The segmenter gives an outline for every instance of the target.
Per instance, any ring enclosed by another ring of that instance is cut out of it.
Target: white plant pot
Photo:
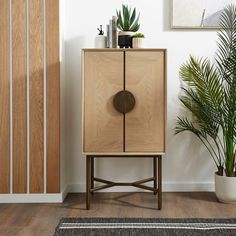
[[[227,203],[232,203],[236,204],[236,177],[233,177],[221,176],[216,173],[215,174],[215,192],[217,197],[220,202]]]
[[[132,41],[132,48],[144,48],[144,44],[145,38],[133,38]]]
[[[131,36],[135,33],[131,31],[119,31],[118,34],[118,36],[127,36],[127,35]]]

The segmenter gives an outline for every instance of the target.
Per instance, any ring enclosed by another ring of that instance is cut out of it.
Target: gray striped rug
[[[60,222],[56,229],[54,236],[152,236],[156,235],[165,236],[176,236],[174,235],[183,236],[203,236],[207,235],[212,236],[236,236],[236,219],[159,219],[149,218],[151,219],[143,218],[63,218]]]

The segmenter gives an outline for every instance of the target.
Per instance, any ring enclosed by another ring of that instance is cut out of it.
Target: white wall
[[[118,0],[88,0],[84,1],[76,0],[68,0],[66,4],[65,41],[66,73],[66,125],[65,139],[67,148],[66,152],[67,164],[68,182],[74,191],[84,191],[85,175],[85,160],[81,154],[80,142],[81,132],[80,122],[81,118],[80,109],[81,111],[81,48],[94,47],[94,38],[97,33],[96,28],[101,24],[106,25],[111,16],[115,14],[115,10],[121,7],[122,3],[137,7],[137,10],[141,12],[141,27],[140,31],[145,34],[147,39],[146,45],[149,47],[168,49],[168,125],[167,152],[163,161],[163,174],[164,190],[213,190],[213,174],[215,168],[212,161],[205,150],[196,139],[192,135],[186,134],[175,136],[173,130],[177,115],[184,112],[178,101],[178,95],[180,91],[180,83],[178,75],[179,68],[183,62],[185,62],[190,54],[197,56],[208,56],[212,58],[216,49],[216,41],[217,37],[214,30],[176,30],[170,29],[170,0],[128,0],[125,2]],[[96,167],[96,171],[97,175],[114,180],[133,180],[148,176],[152,170],[150,160],[137,159],[135,162],[133,159],[106,159],[106,161],[100,160]]]
[[[61,164],[60,162],[61,170],[61,191],[64,191],[67,185],[67,171],[66,152],[66,124],[66,114],[65,110],[66,104],[66,77],[65,73],[66,69],[66,65],[65,60],[66,60],[65,55],[65,15],[66,11],[65,0],[60,0],[60,72],[61,80],[60,85],[61,91],[60,89],[61,110],[61,122]]]

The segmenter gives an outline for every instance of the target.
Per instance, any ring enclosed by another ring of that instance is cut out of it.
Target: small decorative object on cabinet
[[[104,31],[102,29],[102,25],[99,26],[101,27],[96,29],[100,32],[99,33],[96,37],[95,40],[95,48],[106,48],[107,46],[107,38],[104,34]]]
[[[133,35],[132,40],[132,48],[144,48],[144,44],[145,38],[144,34],[140,33],[136,33],[138,34]]]
[[[117,25],[116,21],[117,23],[117,18],[116,16],[112,16],[112,18],[113,19],[109,20],[109,24],[107,28],[108,44],[108,48],[117,48]]]
[[[117,11],[117,28],[121,30],[118,34],[118,44],[120,48],[131,48],[132,46],[132,35],[139,30],[140,26],[139,21],[139,14],[136,18],[136,8],[133,9],[133,11],[126,5],[122,5],[122,12],[121,10]]]
[[[82,127],[83,152],[86,156],[86,171],[87,199],[86,197],[87,210],[90,206],[90,194],[98,190],[116,186],[133,186],[152,191],[154,194],[158,194],[158,209],[161,209],[162,203],[161,192],[162,194],[161,181],[161,160],[162,156],[165,152],[166,122],[166,49],[83,49],[83,77],[82,92],[83,96],[82,115]],[[149,178],[129,183],[117,183],[99,178],[94,177],[94,159],[98,157],[119,157],[123,158],[134,157],[148,157],[153,159],[153,176]],[[105,185],[95,187],[94,185],[94,180]],[[145,182],[153,181],[153,187],[144,185]]]

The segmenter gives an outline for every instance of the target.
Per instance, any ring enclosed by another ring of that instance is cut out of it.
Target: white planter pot
[[[127,36],[127,35],[131,36],[135,33],[134,32],[128,31],[119,31],[118,34],[118,36]]]
[[[217,197],[220,202],[229,203],[235,203],[236,205],[236,177],[219,176],[219,175],[215,173],[215,192]]]
[[[96,35],[95,42],[95,48],[106,48],[107,44],[107,37],[103,35],[98,35],[97,37]]]
[[[133,38],[132,41],[132,48],[144,48],[144,42],[145,38]]]

